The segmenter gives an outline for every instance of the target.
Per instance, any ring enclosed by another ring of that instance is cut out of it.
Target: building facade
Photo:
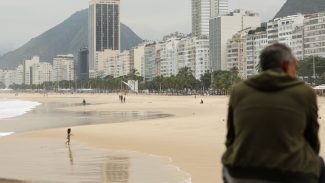
[[[30,60],[25,60],[23,66],[24,78],[23,83],[27,85],[28,85],[32,84],[31,80],[32,82],[31,68],[34,64],[38,64],[40,62],[40,58],[37,56],[32,57]]]
[[[53,60],[53,81],[57,82],[62,81],[72,81],[75,79],[74,60],[74,56],[72,55],[57,55]]]
[[[246,37],[246,77],[248,78],[258,74],[259,70],[259,57],[261,52],[268,44],[268,42],[266,28],[258,28],[258,29],[248,32],[247,36]]]
[[[39,62],[41,63],[37,63],[33,65],[32,64],[31,71],[31,79],[32,77],[31,83],[35,85],[39,85],[44,83],[45,82],[53,81],[53,69],[52,64],[44,62]]]
[[[325,12],[322,12],[313,14],[306,16],[304,22],[304,55],[307,57],[314,56],[318,56],[325,57]]]
[[[81,48],[78,55],[78,61],[76,66],[77,74],[77,79],[80,80],[88,80],[89,78],[89,52],[88,48]]]
[[[211,66],[213,71],[222,70],[227,70],[227,65],[226,61],[227,57],[227,41],[232,38],[233,35],[240,31],[250,27],[255,28],[260,27],[261,23],[260,17],[257,13],[241,10],[236,10],[232,12],[225,16],[221,16],[210,19],[210,33],[209,37],[210,43],[210,56]]]
[[[211,2],[210,1],[212,0],[192,0],[192,34],[195,36],[209,35],[209,21],[211,14],[211,5],[210,7]]]
[[[159,53],[160,48],[160,44],[156,42],[152,43],[146,44],[144,51],[144,80],[147,81],[152,81],[153,79],[153,78],[157,76],[157,56]]]
[[[120,50],[120,0],[91,0],[89,7],[89,20],[88,24],[89,28],[89,38],[88,42],[89,50],[89,70],[91,77],[96,77],[96,73],[98,68],[97,64],[98,60],[95,58],[98,58],[97,53],[102,51],[106,49],[116,50]]]
[[[210,17],[214,17],[227,15],[229,12],[229,5],[228,0],[210,0],[211,6],[211,13]]]

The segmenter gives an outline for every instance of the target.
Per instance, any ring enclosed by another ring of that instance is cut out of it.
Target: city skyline
[[[5,0],[0,2],[0,20],[5,28],[0,30],[0,54],[17,48],[28,41],[60,23],[77,11],[87,8],[89,4],[88,0],[69,1],[57,0],[47,0],[46,2],[39,0],[30,0],[27,5],[24,0]],[[187,33],[191,33],[191,0],[185,0],[174,1],[168,0],[159,0],[155,1],[149,0],[137,0],[136,2],[131,0],[121,0],[121,21],[127,25],[141,37],[145,39],[157,40],[170,33],[177,31]],[[257,0],[245,0],[245,3],[241,0],[229,0],[230,9],[241,8],[255,11],[261,14],[262,20],[265,21],[273,17],[286,0],[277,0],[270,2],[261,2]],[[171,2],[175,8],[170,8]],[[249,6],[254,2],[254,8]],[[20,30],[26,30],[27,27],[29,31],[17,31]],[[41,14],[46,16],[38,16]]]

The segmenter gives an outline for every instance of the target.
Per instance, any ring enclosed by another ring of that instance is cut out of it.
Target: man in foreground
[[[226,143],[227,150],[224,154],[222,161],[224,166],[224,181],[227,183],[316,183],[323,181],[321,175],[324,172],[323,167],[323,160],[319,159],[320,144],[318,136],[319,125],[318,122],[318,110],[316,96],[313,90],[296,77],[297,67],[297,61],[293,55],[291,49],[284,45],[276,43],[266,48],[262,51],[260,58],[260,66],[262,70],[261,74],[237,85],[233,89],[229,103],[228,122],[228,131]]]

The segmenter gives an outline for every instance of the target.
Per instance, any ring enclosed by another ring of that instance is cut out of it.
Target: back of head
[[[283,64],[287,62],[287,63],[292,61],[294,57],[290,48],[284,44],[279,43],[275,43],[267,47],[261,52],[260,59],[260,66],[263,72],[264,71],[272,69],[282,69]]]

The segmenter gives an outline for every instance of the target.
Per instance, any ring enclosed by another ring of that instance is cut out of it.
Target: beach
[[[113,123],[104,123],[79,126],[71,126],[73,135],[72,138],[72,144],[79,144],[89,148],[100,149],[129,151],[162,157],[166,157],[171,159],[171,164],[190,174],[193,183],[211,183],[222,182],[221,175],[221,156],[225,149],[226,121],[228,97],[223,96],[177,96],[137,95],[127,95],[125,104],[121,104],[118,99],[118,94],[49,94],[46,98],[41,94],[20,94],[16,96],[13,94],[0,94],[0,98],[10,98],[22,100],[35,101],[42,103],[46,103],[57,102],[70,105],[61,106],[61,109],[68,112],[155,112],[169,115],[152,119],[142,119]],[[15,142],[26,141],[33,142],[41,139],[56,143],[59,141],[65,142],[66,132],[66,128],[50,129],[18,133],[14,135],[6,137],[0,139],[0,143],[10,141],[13,145]],[[319,98],[321,132],[320,136],[322,142],[325,142],[325,129],[324,125],[325,109],[325,98]],[[79,105],[74,105],[81,103],[84,98],[90,104],[85,106]],[[200,104],[201,98],[205,104]],[[65,116],[58,116],[58,120],[63,117]],[[322,149],[322,155],[324,156],[324,149]],[[31,160],[36,157],[30,156]]]

